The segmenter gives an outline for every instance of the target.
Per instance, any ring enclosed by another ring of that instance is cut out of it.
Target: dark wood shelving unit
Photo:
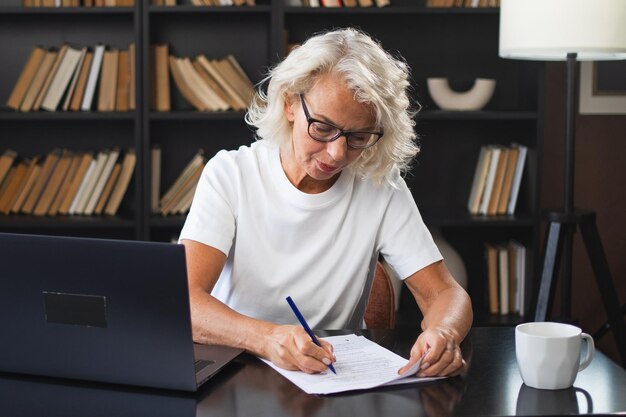
[[[19,0],[7,0],[6,6],[0,6],[0,47],[6,59],[0,70],[0,98],[5,102],[33,45],[57,46],[66,41],[93,47],[96,41],[122,48],[135,41],[137,111],[125,113],[61,112],[20,113],[0,109],[1,149],[14,148],[22,157],[46,152],[55,147],[101,149],[114,146],[133,147],[137,153],[137,165],[131,186],[122,204],[119,217],[62,217],[0,216],[0,230],[43,234],[47,233],[169,241],[178,234],[186,216],[163,217],[150,213],[150,149],[157,144],[163,149],[161,192],[166,190],[196,151],[203,148],[208,159],[221,149],[232,149],[254,142],[254,133],[244,120],[245,112],[199,113],[183,100],[171,80],[172,112],[161,113],[150,110],[150,44],[168,42],[172,54],[179,56],[206,55],[213,58],[233,54],[255,84],[285,53],[285,41],[295,44],[322,30],[346,26],[359,27],[381,41],[385,48],[403,56],[412,69],[412,95],[423,107],[416,117],[416,128],[422,150],[406,180],[428,226],[438,229],[464,260],[468,275],[468,290],[473,299],[477,325],[511,325],[524,320],[518,317],[486,315],[484,243],[515,239],[525,244],[531,257],[530,270],[536,272],[539,254],[539,202],[541,178],[543,66],[538,63],[500,59],[497,54],[499,9],[489,8],[426,8],[422,0],[392,0],[392,5],[384,8],[320,8],[286,7],[281,0],[257,0],[257,7],[195,7],[188,3],[173,7],[149,6],[147,1],[137,0],[133,8],[21,8]],[[478,153],[483,144],[507,144],[515,141],[529,147],[529,153],[515,216],[472,216],[465,210]],[[478,77],[497,79],[496,94],[483,110],[470,112],[439,111],[428,95],[426,78],[444,76],[465,86]],[[535,273],[529,275],[527,290],[534,291]],[[71,32],[57,27],[71,24]]]

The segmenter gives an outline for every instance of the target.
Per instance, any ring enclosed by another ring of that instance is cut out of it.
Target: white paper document
[[[329,370],[319,374],[309,374],[299,371],[291,371],[280,368],[269,361],[261,359],[308,394],[328,394],[353,390],[367,389],[384,385],[389,385],[431,381],[440,378],[422,378],[414,376],[419,368],[419,362],[403,376],[398,374],[398,370],[407,363],[406,359],[371,341],[363,336],[351,335],[345,335],[323,338],[333,345],[335,355],[337,360],[333,365],[337,373],[336,375]]]

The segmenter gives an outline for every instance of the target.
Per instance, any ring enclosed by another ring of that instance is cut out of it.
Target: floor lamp
[[[504,58],[544,61],[566,61],[566,105],[564,203],[562,211],[548,213],[548,225],[541,279],[535,317],[535,321],[546,321],[551,310],[558,266],[561,266],[562,315],[570,317],[571,274],[573,239],[576,230],[580,229],[608,317],[608,321],[615,337],[623,364],[626,368],[626,327],[595,221],[595,212],[574,209],[574,169],[577,61],[598,61],[626,59],[626,0],[502,0],[500,15],[500,36],[499,55]]]

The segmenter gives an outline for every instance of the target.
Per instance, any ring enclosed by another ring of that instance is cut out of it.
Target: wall
[[[626,115],[578,115],[576,121],[575,196],[575,207],[594,210],[597,214],[597,224],[620,303],[626,303],[626,217],[626,188],[624,184],[626,177]],[[563,203],[563,169],[565,106],[565,63],[548,63],[546,70],[544,149],[542,198],[542,206],[548,209],[561,208]],[[606,320],[606,315],[581,236],[577,233],[574,241],[572,291],[572,314],[586,333],[594,333]],[[607,333],[598,344],[598,348],[619,362],[619,358],[612,333]],[[558,293],[555,298],[554,313],[558,312]]]

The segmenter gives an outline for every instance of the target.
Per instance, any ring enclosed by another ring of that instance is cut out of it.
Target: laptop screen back
[[[161,243],[9,234],[0,234],[0,333],[5,342],[0,349],[0,371],[90,380],[192,391],[196,389],[184,247],[180,245]]]

